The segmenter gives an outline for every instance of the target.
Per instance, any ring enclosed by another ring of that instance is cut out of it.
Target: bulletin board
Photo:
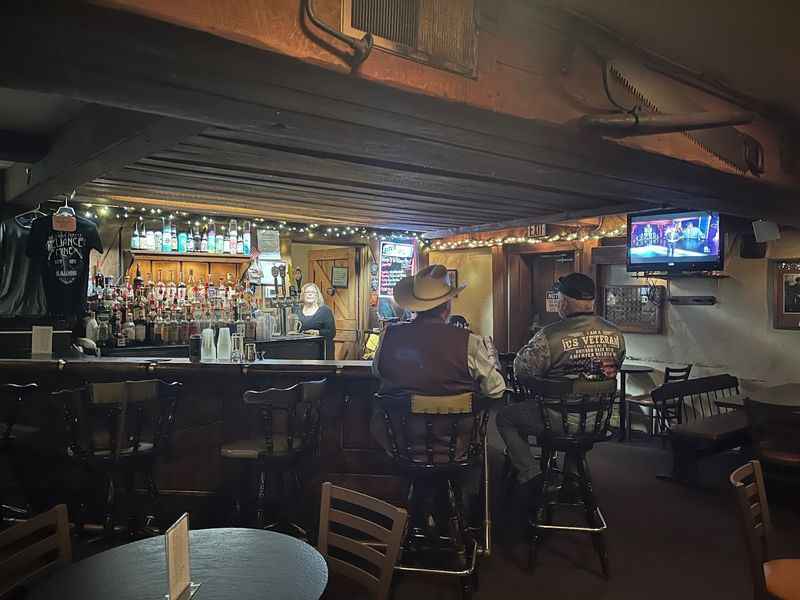
[[[414,274],[414,244],[383,241],[380,246],[379,277],[379,296],[392,296],[395,284],[401,279]]]
[[[632,333],[659,334],[663,332],[663,314],[666,291],[664,286],[636,285],[621,285],[604,287],[603,306],[603,317],[618,326],[623,332]]]

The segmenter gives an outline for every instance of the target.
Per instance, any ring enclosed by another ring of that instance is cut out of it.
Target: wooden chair
[[[22,523],[15,525],[0,533],[0,598],[10,592],[36,580],[55,568],[71,561],[71,547],[67,509],[65,505],[61,504]]]
[[[751,461],[733,472],[729,478],[736,496],[739,520],[745,540],[749,559],[755,600],[765,600],[775,598],[783,600],[800,600],[800,558],[790,559],[773,559],[771,552],[773,545],[773,534],[762,469],[759,461]]]
[[[649,435],[656,435],[662,430],[659,426],[659,421],[651,395],[649,393],[629,397],[624,400],[628,403],[641,407],[643,411],[650,419],[650,430]],[[693,364],[689,364],[684,367],[666,367],[663,384],[688,380],[690,376]],[[631,411],[629,407],[625,412],[627,416],[626,429],[626,435],[628,440],[630,440],[631,434]]]
[[[333,485],[326,481],[322,486],[318,548],[325,558],[331,570],[363,586],[374,600],[386,600],[389,596],[394,567],[398,558],[408,518],[405,510],[370,496]]]
[[[796,480],[800,473],[800,407],[776,405],[745,398],[744,404],[756,457],[766,468],[769,476],[785,477]]]

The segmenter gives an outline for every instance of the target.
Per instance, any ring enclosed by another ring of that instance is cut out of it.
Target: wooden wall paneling
[[[493,335],[495,346],[499,352],[508,352],[509,343],[508,305],[509,301],[508,278],[508,261],[504,245],[491,246],[492,260],[492,283],[493,317]]]

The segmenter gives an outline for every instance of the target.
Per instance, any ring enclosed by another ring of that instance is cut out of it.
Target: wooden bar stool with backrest
[[[256,472],[256,523],[259,528],[280,529],[305,538],[307,532],[300,525],[290,522],[287,514],[287,503],[289,496],[284,491],[287,477],[294,496],[301,494],[302,484],[300,468],[302,458],[316,455],[319,444],[320,422],[320,404],[326,380],[299,383],[288,388],[272,388],[262,391],[246,391],[242,399],[249,414],[250,430],[247,437],[224,444],[220,451],[222,457],[244,463],[242,490],[248,490],[251,473]],[[266,502],[269,487],[279,506],[279,514],[277,520],[271,523],[266,522]],[[241,496],[236,501],[236,510],[241,518]]]
[[[168,456],[182,384],[178,382],[168,383],[158,380],[129,382],[95,383],[84,387],[53,392],[52,397],[61,403],[65,424],[67,457],[90,473],[102,475],[105,481],[105,490],[103,504],[103,524],[105,536],[113,533],[117,496],[117,482],[121,477],[130,500],[134,491],[136,475],[143,476],[153,506],[157,503],[158,493],[154,473],[158,459]],[[134,532],[135,517],[133,511],[129,511],[129,534]],[[81,512],[85,512],[86,500],[81,502]]]
[[[617,389],[615,380],[600,381],[574,380],[550,380],[525,377],[519,381],[529,397],[539,408],[544,429],[540,436],[544,471],[540,479],[541,485],[533,507],[530,523],[532,531],[529,548],[529,569],[534,566],[539,547],[546,533],[552,531],[581,532],[590,534],[605,577],[610,575],[604,537],[607,526],[594,495],[587,455],[596,443],[610,439],[609,427]],[[579,508],[583,510],[587,523],[586,527],[556,524],[553,510],[567,507]],[[563,471],[560,482],[555,458],[558,452],[565,454]],[[569,498],[570,484],[576,489],[579,499]],[[567,470],[574,466],[576,474]]]
[[[24,405],[29,402],[38,389],[38,385],[34,383],[26,384],[6,384],[0,385],[0,412],[4,420],[0,424],[0,457],[8,461],[16,484],[20,487],[20,491],[25,501],[25,507],[14,506],[0,501],[0,525],[7,513],[17,517],[23,517],[29,514],[29,504],[23,483],[20,464],[23,459],[19,445],[25,438],[36,434],[39,430],[34,427],[23,426],[17,423],[21,411]],[[6,491],[0,488],[0,492]]]
[[[774,543],[772,526],[762,470],[759,461],[751,461],[733,472],[729,479],[736,495],[738,519],[745,539],[749,560],[755,600],[766,600],[776,598],[782,600],[800,600],[800,558],[776,559],[773,556]]]
[[[62,504],[29,519],[25,522],[13,526],[0,533],[0,597],[4,598],[12,592],[24,591],[25,586],[34,583],[55,569],[71,561],[71,545],[67,507]]]
[[[322,484],[318,549],[325,558],[330,570],[362,586],[368,593],[371,600],[386,600],[389,596],[394,569],[400,552],[408,517],[407,512],[386,502],[358,492],[335,486],[328,482]],[[337,587],[334,580],[333,585],[334,592]],[[347,598],[354,598],[349,592]]]
[[[659,426],[660,420],[655,405],[650,393],[633,396],[630,396],[626,399],[627,403],[640,406],[644,412],[649,417],[650,423],[650,428],[649,435],[653,436],[665,431]],[[689,364],[684,367],[665,367],[664,384],[668,383],[688,380],[690,376],[693,364]],[[627,416],[626,430],[628,439],[630,439],[631,431],[631,412],[629,408],[626,412]],[[666,444],[666,437],[662,435],[662,445]]]
[[[397,393],[375,395],[375,400],[382,409],[389,447],[396,469],[409,480],[408,505],[412,518],[404,543],[404,559],[397,571],[459,576],[463,597],[467,597],[477,586],[477,558],[485,539],[481,540],[467,521],[463,505],[462,481],[465,477],[476,470],[488,468],[486,457],[486,430],[488,411],[481,400],[473,392],[447,396],[429,396]],[[456,567],[445,567],[426,564],[409,564],[405,559],[443,551],[456,556]],[[446,523],[449,535],[433,532],[423,520],[429,517],[421,507],[425,499],[444,500],[436,510],[438,524]],[[488,505],[488,473],[484,469],[480,492],[483,508]],[[489,515],[485,514],[483,524],[484,538],[488,537]]]

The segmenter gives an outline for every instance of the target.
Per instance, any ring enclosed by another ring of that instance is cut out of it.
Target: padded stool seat
[[[302,440],[298,439],[293,440],[292,450],[289,449],[288,438],[287,434],[273,434],[271,439],[273,448],[269,449],[264,438],[238,440],[224,444],[220,451],[223,458],[255,460],[288,459],[299,455],[303,448]]]
[[[132,446],[120,449],[116,458],[122,460],[138,457],[144,457],[153,453],[154,446],[151,442],[140,442],[137,450]],[[114,458],[114,451],[110,449],[100,449],[92,451],[91,457],[102,459],[107,459]],[[74,452],[72,448],[67,448],[67,455],[71,458],[75,457]]]
[[[705,418],[695,420],[688,423],[673,425],[672,430],[673,437],[682,438],[689,438],[695,440],[700,440],[710,443],[718,443],[746,433],[748,428],[748,422],[746,413],[740,409],[733,412],[714,414]]]
[[[800,600],[800,559],[776,559],[764,563],[763,568],[766,584],[767,591],[777,598],[784,600]]]

